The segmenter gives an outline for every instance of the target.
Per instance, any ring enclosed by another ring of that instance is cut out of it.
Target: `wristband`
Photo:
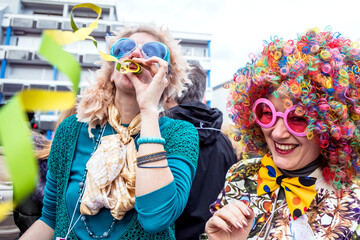
[[[160,144],[164,145],[166,143],[164,138],[160,137],[141,137],[137,140],[137,144],[139,145],[144,144]]]
[[[143,165],[144,164],[158,161],[162,160],[167,159],[166,156],[158,156],[160,157],[155,157],[150,159],[138,161],[140,160],[138,158],[137,162],[137,166]]]
[[[153,154],[149,154],[139,157],[137,157],[137,162],[139,163],[144,161],[147,160],[159,157],[165,157],[166,159],[166,152],[164,151],[160,152],[154,153]]]
[[[163,166],[137,166],[140,168],[147,168],[151,169],[160,168],[167,168],[168,166],[169,165],[165,165]]]

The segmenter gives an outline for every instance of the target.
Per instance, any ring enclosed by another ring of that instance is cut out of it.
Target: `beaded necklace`
[[[75,207],[69,227],[68,232],[65,238],[66,240],[66,238],[80,218],[84,225],[86,230],[91,238],[98,239],[107,238],[110,236],[110,232],[113,230],[115,223],[118,219],[113,218],[111,223],[107,231],[103,232],[103,234],[101,235],[95,235],[93,231],[91,231],[87,223],[87,219],[84,215],[80,214],[79,218],[77,219],[72,227],[71,226],[75,212],[77,208],[78,204],[81,204],[81,200],[84,193],[85,187],[85,183],[88,170],[89,169],[85,168],[85,171],[81,181],[79,184],[79,189],[78,194],[79,192],[79,197]],[[105,124],[101,129],[99,135],[97,140],[92,153],[90,154],[93,155],[99,145],[106,128]],[[134,138],[134,142],[138,138],[140,134],[138,133]]]
[[[117,221],[114,217],[112,221],[112,222],[107,231],[106,231],[101,235],[95,235],[93,231],[91,231],[87,223],[87,218],[83,215],[81,214],[72,227],[71,226],[73,219],[74,215],[78,205],[81,204],[81,200],[84,193],[85,186],[85,182],[88,170],[89,169],[85,168],[85,171],[81,181],[79,184],[79,197],[75,207],[69,227],[67,237],[68,235],[80,218],[84,225],[90,237],[96,239],[100,239],[109,237],[110,233],[112,230],[116,221]],[[106,128],[105,124],[101,129],[97,140],[92,153],[90,154],[93,155],[99,145]]]
[[[110,226],[107,231],[106,231],[101,235],[96,235],[90,230],[88,225],[87,223],[87,219],[85,216],[81,214],[81,218],[80,218],[84,225],[90,237],[97,239],[107,238],[109,235],[109,234],[113,228],[115,223],[117,221],[114,217]],[[82,180],[79,184],[80,188],[79,193],[80,194],[82,198],[82,196],[84,192],[85,186],[85,182],[87,174],[88,169],[86,168],[85,167],[85,172],[82,178]],[[93,151],[91,155],[93,155],[100,143],[101,138],[103,135],[105,131],[106,125],[103,126],[105,127],[102,127],[95,145]],[[81,199],[80,202],[81,204]]]

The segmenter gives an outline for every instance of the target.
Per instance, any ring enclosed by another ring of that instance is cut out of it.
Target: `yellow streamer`
[[[13,207],[13,206],[12,202],[5,202],[0,205],[0,223],[8,214],[9,213],[12,211]]]
[[[132,72],[133,73],[138,74],[142,73],[142,67],[136,62],[132,60],[125,60],[123,66],[120,67],[120,72],[124,74],[128,72]],[[129,68],[131,63],[135,65],[138,68],[134,69],[131,69]],[[118,64],[120,64],[119,62]]]
[[[42,40],[39,53],[45,57],[50,64],[54,65],[70,79],[73,85],[73,91],[69,92],[53,92],[42,90],[27,90],[15,95],[5,106],[0,109],[0,140],[13,185],[14,193],[14,205],[21,202],[26,196],[30,194],[36,185],[37,175],[37,164],[35,159],[29,126],[26,119],[25,111],[34,111],[39,110],[43,111],[56,110],[64,110],[72,107],[75,101],[77,91],[80,78],[81,68],[73,56],[62,49],[62,45],[68,44],[77,41],[88,39],[95,41],[93,37],[89,36],[97,26],[97,22],[101,13],[101,8],[92,4],[81,4],[72,8],[85,7],[90,8],[96,12],[98,16],[94,22],[92,22],[88,28],[82,28],[74,33],[69,31],[49,30],[44,31],[42,35]],[[0,204],[0,222],[11,211],[13,204],[11,201]],[[113,61],[117,61],[117,59],[109,55],[99,51],[101,56],[106,60]]]
[[[57,110],[65,110],[73,107],[73,105],[75,98],[74,92],[63,92],[59,91],[57,92],[53,92],[41,90],[28,90],[21,92],[20,97],[24,110],[29,111],[39,110],[43,111],[47,111],[54,110],[55,105]]]
[[[114,57],[99,50],[97,46],[97,42],[93,37],[89,36],[92,32],[93,30],[97,28],[98,24],[98,19],[100,18],[101,12],[101,8],[93,4],[89,3],[83,3],[85,4],[80,4],[73,7],[70,14],[71,26],[73,30],[75,35],[79,38],[83,40],[88,39],[92,40],[100,55],[104,60],[118,62],[118,59]],[[78,29],[74,21],[72,11],[73,13],[73,10],[80,7],[89,8],[91,9],[98,14],[98,15],[95,21],[90,24],[88,28],[82,28]]]

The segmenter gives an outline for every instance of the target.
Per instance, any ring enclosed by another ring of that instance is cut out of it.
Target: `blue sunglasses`
[[[134,41],[134,40],[127,38],[121,38],[113,44],[110,50],[110,54],[118,59],[129,55],[139,46]],[[159,42],[149,42],[143,45],[142,44],[141,50],[143,54],[146,58],[150,58],[154,56],[158,57],[168,62],[169,62],[169,50],[167,46]]]

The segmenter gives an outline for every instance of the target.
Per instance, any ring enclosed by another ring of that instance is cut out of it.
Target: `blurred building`
[[[103,8],[98,28],[91,34],[97,39],[99,49],[105,51],[106,47],[105,36],[123,25],[120,7],[120,2],[115,0],[96,0],[86,1],[58,0],[6,0],[0,4],[0,18],[1,22],[0,35],[0,58],[1,62],[0,79],[0,103],[4,104],[17,92],[26,89],[45,89],[51,91],[71,91],[71,84],[67,77],[45,61],[37,53],[41,40],[41,34],[44,29],[71,30],[70,21],[70,12],[73,6],[80,3],[91,2]],[[171,31],[174,37],[181,40],[183,54],[190,60],[199,61],[208,74],[208,86],[210,90],[210,48],[211,34]],[[80,91],[86,87],[91,79],[91,72],[97,68],[94,62],[100,59],[99,55],[91,40],[78,42],[63,47],[64,49],[73,54],[80,64],[82,68]],[[58,115],[58,111],[47,113],[35,113],[34,126],[42,130],[51,130]],[[97,14],[89,9],[79,8],[74,11],[75,22],[79,28],[87,26],[96,18]],[[127,22],[128,25],[138,24],[133,22]]]

